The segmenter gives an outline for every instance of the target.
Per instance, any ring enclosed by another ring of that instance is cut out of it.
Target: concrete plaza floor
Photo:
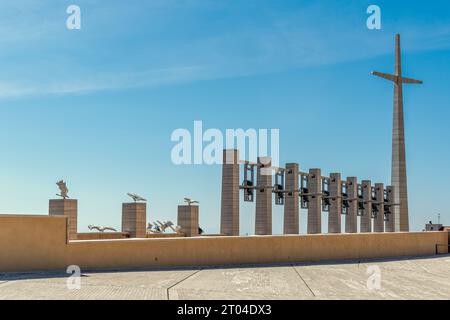
[[[0,274],[0,299],[180,299],[343,299],[450,299],[450,255],[435,257],[326,263],[220,267],[210,268],[191,268],[136,270],[82,272],[80,289],[71,289],[67,287],[68,274],[59,272],[41,273]]]

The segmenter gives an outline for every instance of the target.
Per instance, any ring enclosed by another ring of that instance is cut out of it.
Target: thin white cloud
[[[83,77],[76,79],[70,78],[60,79],[56,82],[34,83],[28,85],[24,84],[19,85],[6,83],[0,83],[0,98],[13,98],[38,95],[52,95],[81,94],[100,91],[145,87],[153,87],[165,85],[170,85],[198,80],[206,79],[210,77],[208,70],[200,66],[185,67],[151,70],[143,72],[138,72],[118,74],[113,73],[96,75],[86,75],[85,79]]]
[[[0,98],[8,98],[25,96],[34,94],[35,92],[35,88],[31,87],[24,87],[19,85],[15,85],[7,83],[0,83]]]

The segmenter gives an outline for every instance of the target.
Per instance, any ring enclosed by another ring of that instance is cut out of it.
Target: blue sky
[[[46,214],[49,200],[57,193],[56,180],[67,180],[71,196],[79,199],[79,229],[86,230],[88,223],[120,227],[122,202],[127,201],[126,192],[135,192],[148,198],[148,220],[176,220],[176,208],[185,195],[200,200],[201,225],[208,232],[218,232],[220,219],[220,188],[221,168],[217,166],[174,166],[170,160],[172,131],[178,128],[193,129],[193,120],[202,120],[205,128],[280,128],[281,162],[298,162],[303,170],[320,166],[325,174],[335,172],[379,182],[390,182],[392,84],[369,75],[371,71],[392,72],[394,60],[394,36],[398,31],[402,36],[404,75],[424,80],[424,85],[405,87],[405,111],[411,228],[420,231],[425,222],[441,214],[443,223],[450,224],[448,205],[450,173],[449,129],[450,73],[450,4],[447,0],[429,2],[421,1],[236,1],[189,0],[119,1],[54,1],[18,0],[0,4],[0,180],[0,212]],[[82,30],[66,30],[66,8],[71,4],[80,5],[82,12]],[[368,30],[366,9],[371,4],[380,5],[382,12],[382,30]],[[254,205],[241,204],[241,232],[252,234],[254,229]],[[275,208],[273,213],[274,233],[282,232],[282,208]],[[301,231],[305,231],[306,212],[301,212]]]

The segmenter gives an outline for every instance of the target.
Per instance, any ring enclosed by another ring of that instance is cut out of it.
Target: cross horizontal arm
[[[383,73],[374,71],[373,73],[372,71],[372,75],[374,75],[391,81],[396,82],[397,82],[398,77],[394,75],[390,74]]]
[[[402,83],[409,84],[423,84],[423,81],[413,79],[409,78],[402,77],[401,80],[402,78]]]

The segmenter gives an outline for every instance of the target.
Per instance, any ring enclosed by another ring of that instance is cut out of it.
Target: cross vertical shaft
[[[403,93],[403,88],[401,80],[394,83],[394,104],[393,121],[392,144],[391,180],[391,184],[396,187],[394,196],[395,202],[399,203],[399,206],[394,207],[394,210],[396,231],[409,231],[409,221],[408,200],[407,185],[406,162],[406,151],[404,127]],[[395,71],[397,79],[401,79],[402,74],[401,65],[401,57],[400,36],[396,35],[396,48]]]

